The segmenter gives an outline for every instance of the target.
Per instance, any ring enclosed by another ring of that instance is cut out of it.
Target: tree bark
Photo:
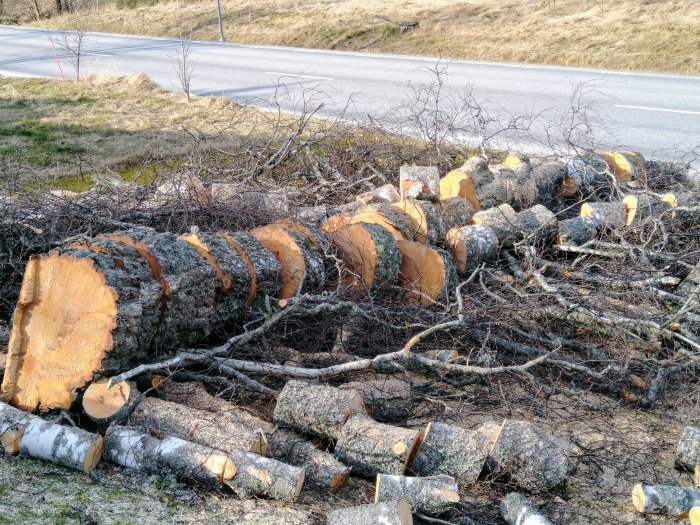
[[[614,229],[624,227],[627,221],[627,210],[625,206],[622,202],[586,202],[581,207],[580,217],[589,217],[596,225],[598,229]]]
[[[403,211],[410,216],[413,222],[413,229],[416,233],[415,238],[416,241],[423,244],[443,245],[446,229],[445,221],[441,209],[436,205],[426,201],[403,201],[393,204],[393,206]]]
[[[375,224],[384,228],[392,234],[396,240],[410,240],[414,241],[419,233],[419,227],[411,216],[402,209],[393,204],[384,203],[362,207],[357,212],[348,219],[348,223],[351,224],[359,222]]]
[[[401,200],[416,199],[421,194],[431,194],[436,196],[440,194],[440,178],[437,166],[412,166],[402,165],[400,168],[399,179]]]
[[[403,379],[377,379],[375,380],[359,381],[341,384],[339,388],[345,390],[353,390],[358,392],[362,395],[364,403],[373,419],[382,422],[388,422],[405,421],[411,414],[416,404],[411,385]]]
[[[429,515],[437,515],[452,509],[460,501],[459,489],[454,479],[449,476],[442,475],[426,477],[411,477],[383,474],[378,474],[376,478],[375,495],[374,503],[405,500],[414,512]]]
[[[694,427],[688,426],[684,430],[679,441],[676,454],[675,463],[677,467],[684,469],[693,469],[700,464],[700,430]]]
[[[597,224],[590,217],[577,217],[558,222],[558,235],[557,244],[565,246],[580,246],[595,238],[598,232]]]
[[[508,525],[553,525],[552,522],[539,512],[533,504],[523,495],[512,491],[501,500],[499,507],[501,515]]]
[[[453,228],[459,228],[471,224],[473,216],[478,210],[466,199],[461,197],[454,197],[440,201],[445,222],[445,227],[448,231]]]
[[[517,215],[513,207],[508,204],[502,204],[494,208],[490,208],[479,212],[474,215],[473,220],[474,224],[479,225],[488,226],[493,229],[498,239],[503,247],[510,247],[517,240],[518,232],[518,222]]]
[[[404,500],[396,501],[384,502],[334,510],[328,513],[327,519],[328,525],[368,525],[372,524],[391,525],[412,525],[413,521],[409,504]]]
[[[304,482],[305,474],[303,469],[283,463],[274,459],[263,457],[259,455],[234,449],[229,452],[229,456],[238,469],[236,475],[225,483],[240,497],[245,498],[259,496],[263,496],[278,500],[289,502],[295,502],[298,498]]]
[[[635,508],[638,512],[645,514],[658,514],[681,518],[686,517],[691,508],[696,506],[700,506],[700,489],[693,488],[662,485],[654,485],[638,484],[633,487],[632,494],[632,501]]]
[[[558,222],[555,214],[542,205],[537,205],[517,213],[516,218],[519,230],[519,237],[524,240],[531,243],[539,243],[548,242],[554,239],[558,228]]]
[[[498,238],[493,228],[484,225],[476,224],[460,227],[449,230],[446,236],[446,243],[453,255],[456,265],[456,269],[459,274],[467,274],[472,272],[483,263],[492,261],[497,258],[499,243]]]

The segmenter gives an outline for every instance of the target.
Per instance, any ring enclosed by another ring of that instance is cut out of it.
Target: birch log
[[[236,476],[230,479],[225,483],[240,497],[245,498],[256,496],[263,496],[278,500],[289,502],[295,502],[298,498],[304,482],[305,475],[303,469],[283,463],[274,459],[268,458],[255,454],[234,449],[229,452],[229,457],[237,467]]]
[[[522,494],[515,492],[511,492],[504,497],[501,501],[499,507],[501,515],[508,525],[553,525],[552,522],[539,512],[533,504]]]
[[[558,222],[555,214],[543,205],[537,205],[520,212],[516,215],[520,238],[532,243],[548,242],[554,239],[558,226]]]
[[[517,240],[518,232],[518,224],[517,215],[514,209],[508,204],[502,204],[494,208],[483,210],[475,214],[473,218],[473,223],[479,225],[488,226],[493,229],[502,246],[507,247],[511,246]]]
[[[499,243],[495,231],[491,227],[478,224],[474,224],[452,229],[448,231],[446,237],[446,244],[454,257],[457,273],[464,274],[470,273],[483,263],[492,261],[496,259],[498,250]]]
[[[635,508],[638,512],[645,514],[656,514],[665,515],[677,518],[687,517],[688,513],[692,507],[700,506],[700,489],[688,487],[682,487],[663,485],[656,485],[638,484],[633,487],[632,494],[632,501]]]
[[[375,503],[404,500],[408,503],[413,512],[429,515],[438,515],[452,509],[460,499],[458,486],[454,479],[449,476],[442,475],[426,477],[411,477],[383,474],[378,474],[376,478],[375,491]]]
[[[692,426],[688,426],[684,430],[678,443],[675,461],[676,466],[683,469],[693,469],[700,464],[700,430]]]
[[[23,411],[17,409],[5,403],[0,402],[0,445],[6,454],[13,455],[19,453],[19,440],[26,425],[33,416]]]
[[[126,422],[130,415],[143,398],[133,382],[122,381],[108,388],[110,378],[102,378],[89,386],[84,393],[82,401],[83,410],[92,420],[99,424],[106,425],[115,422],[122,423]]]
[[[558,222],[558,233],[557,244],[565,246],[580,246],[595,238],[598,232],[597,224],[589,217],[576,217]]]
[[[328,525],[413,525],[413,520],[409,504],[404,500],[396,501],[384,502],[334,510],[328,513],[327,520]]]

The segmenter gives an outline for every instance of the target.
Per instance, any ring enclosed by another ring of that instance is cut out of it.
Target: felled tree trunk
[[[370,477],[380,473],[403,475],[412,463],[421,441],[422,435],[421,431],[392,426],[378,423],[365,414],[356,414],[348,418],[342,429],[334,453],[342,461],[352,466],[355,472]]]
[[[385,228],[376,224],[364,223],[353,223],[333,233],[331,237],[343,265],[341,273],[341,278],[344,283],[358,290],[382,289],[397,285],[401,256],[396,240]]]
[[[566,198],[576,196],[586,199],[595,194],[606,195],[610,193],[612,187],[610,179],[606,174],[608,168],[606,162],[601,158],[596,155],[590,155],[583,157],[577,157],[568,161],[566,167],[566,174],[557,192],[559,198]]]
[[[342,384],[339,388],[345,390],[353,390],[358,392],[362,395],[364,403],[373,419],[382,422],[388,422],[405,421],[411,414],[416,404],[411,386],[407,381],[400,379],[378,379],[374,380],[359,381]]]
[[[328,513],[327,520],[328,525],[367,525],[371,524],[392,525],[413,525],[413,520],[409,504],[404,500],[396,501],[384,502],[334,510]]]
[[[361,208],[353,215],[348,220],[348,224],[358,223],[359,222],[375,224],[384,228],[391,233],[396,240],[416,240],[419,231],[419,227],[415,222],[413,218],[400,208],[391,204],[378,204]]]
[[[475,186],[470,175],[465,170],[457,169],[450,172],[440,180],[440,198],[441,202],[454,198],[459,198],[466,199],[476,211],[480,211],[480,203],[477,195]]]
[[[312,384],[290,379],[278,396],[273,418],[274,423],[279,426],[293,429],[300,432],[334,440],[340,437],[341,429],[349,417],[358,413],[364,414],[365,410],[361,394],[353,390],[343,390],[327,386]]]
[[[416,231],[415,240],[420,243],[426,244],[441,245],[443,242],[446,230],[444,218],[439,207],[427,201],[402,201],[392,205],[402,210],[412,218],[414,226],[414,231]]]
[[[700,430],[694,427],[688,426],[684,430],[679,441],[676,454],[675,463],[677,467],[684,469],[693,469],[700,464]]]
[[[539,512],[533,504],[523,495],[512,491],[501,500],[499,507],[501,515],[508,525],[553,525],[552,522]]]
[[[518,224],[517,215],[514,209],[508,204],[502,204],[496,207],[483,210],[475,214],[473,218],[473,224],[487,226],[492,228],[496,235],[502,246],[507,247],[511,246],[517,240],[518,232]]]
[[[325,284],[325,266],[323,256],[317,251],[306,237],[298,232],[279,225],[269,225],[262,227],[256,228],[250,232],[276,256],[281,267],[281,279],[282,285],[279,299],[287,299],[293,297],[301,292],[316,292]]]
[[[682,487],[662,485],[654,485],[638,484],[633,487],[632,494],[632,501],[635,508],[638,512],[645,514],[658,514],[681,518],[686,517],[691,508],[696,506],[700,506],[700,489],[687,487]]]
[[[398,241],[398,245],[401,255],[401,260],[399,278],[399,286],[407,291],[407,297],[410,302],[427,306],[433,305],[435,302],[443,300],[454,290],[457,280],[456,267],[452,255],[448,252],[438,248],[434,248],[411,241]]]
[[[558,233],[557,244],[565,246],[580,246],[595,238],[598,232],[597,224],[589,217],[577,217],[558,222]]]
[[[462,227],[471,224],[473,216],[478,210],[466,199],[461,197],[455,197],[440,201],[445,222],[445,226],[447,230]]]
[[[183,405],[155,398],[145,398],[136,408],[129,419],[129,425],[138,426],[157,437],[172,436],[198,443],[227,453],[234,449],[238,449],[264,455],[269,454],[269,447],[267,439],[262,429],[250,427],[243,421],[230,412],[223,414],[213,414],[207,411],[194,409]]]
[[[639,193],[632,196],[627,202],[635,207],[628,212],[632,215],[632,220],[639,222],[649,218],[664,218],[662,217],[672,218],[674,214],[673,209],[675,206],[676,198],[673,193],[669,193],[660,197],[650,193]]]
[[[532,423],[521,421],[505,420],[502,425],[488,456],[488,465],[495,475],[506,475],[521,488],[534,492],[547,491],[562,483],[568,475],[571,452],[571,444],[567,441],[542,430]]]
[[[472,431],[452,425],[436,422],[430,422],[426,428],[420,448],[411,467],[418,475],[427,476],[438,474],[444,474],[454,477],[460,484],[469,485],[475,483],[484,467],[488,453],[488,448],[485,436],[478,431]]]
[[[610,172],[616,177],[619,182],[630,182],[639,178],[643,174],[633,157],[626,152],[612,151],[600,153],[599,155],[608,165]]]
[[[163,290],[160,283],[155,280],[146,260],[132,248],[113,241],[103,240],[85,248],[72,248],[32,257],[26,268],[21,292],[15,313],[2,386],[2,398],[21,408],[29,410],[57,408],[68,409],[75,398],[76,390],[82,388],[96,372],[108,377],[122,371],[131,364],[148,360],[155,342],[159,341]]]
[[[289,502],[295,502],[298,498],[304,482],[305,474],[302,468],[292,466],[270,458],[263,457],[259,455],[234,449],[229,452],[229,456],[237,468],[237,475],[225,482],[238,496],[244,498],[258,496],[263,496],[278,500]]]
[[[533,243],[547,242],[554,239],[558,226],[558,222],[555,214],[545,207],[541,205],[537,205],[522,211],[516,215],[520,238]]]
[[[154,438],[135,429],[112,424],[105,436],[105,459],[115,464],[129,468],[155,474],[172,474],[181,481],[199,484],[211,489],[218,489],[237,475],[237,465],[224,453],[206,446],[170,436],[163,439]]]
[[[567,172],[567,168],[564,162],[554,160],[534,164],[531,168],[529,176],[534,180],[538,193],[538,202],[546,204],[553,200],[556,196],[565,179]]]
[[[94,434],[75,427],[66,427],[46,421],[37,417],[32,417],[22,431],[19,440],[19,454],[33,458],[45,460],[59,465],[89,473],[95,468],[102,458],[103,446],[103,438],[98,434]]]
[[[119,423],[125,423],[133,411],[143,398],[133,382],[122,381],[108,388],[110,378],[103,378],[91,384],[85,391],[82,400],[83,410],[92,420],[101,425],[107,425],[114,422]]]
[[[496,259],[499,245],[497,236],[494,230],[489,226],[477,224],[473,224],[449,230],[446,235],[446,243],[454,257],[457,273],[464,274],[472,272],[484,262],[492,261]]]
[[[23,411],[17,409],[5,403],[0,403],[0,445],[6,454],[11,455],[19,453],[19,443],[21,435],[28,422],[33,416]]]
[[[598,229],[613,229],[625,226],[627,222],[627,210],[625,206],[622,202],[586,202],[581,207],[580,216],[591,219],[596,225]]]
[[[410,477],[382,474],[378,474],[376,478],[375,491],[375,503],[405,500],[414,512],[429,515],[437,515],[452,509],[460,499],[458,486],[454,479],[449,476],[442,475],[426,477]]]

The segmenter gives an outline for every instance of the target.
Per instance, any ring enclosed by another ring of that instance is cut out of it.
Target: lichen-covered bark
[[[398,501],[384,502],[334,510],[328,513],[327,520],[328,525],[368,525],[372,524],[391,525],[413,525],[409,504],[404,500]]]
[[[301,432],[335,440],[339,437],[341,428],[352,414],[365,412],[362,397],[357,391],[349,390],[343,390],[328,386],[312,384],[290,379],[278,396],[273,418],[274,423],[281,427],[286,427]]]
[[[437,474],[444,474],[454,477],[460,484],[469,485],[475,483],[484,467],[488,453],[488,449],[485,437],[482,433],[439,422],[431,422],[426,430],[425,436],[411,468],[419,475],[426,476]]]
[[[686,516],[692,507],[700,506],[700,489],[688,487],[683,487],[663,485],[656,485],[638,484],[633,487],[632,494],[632,501],[635,508],[638,512],[645,514],[659,514],[679,518]]]
[[[625,205],[621,202],[591,202],[582,204],[581,212],[581,216],[586,216],[591,218],[596,224],[599,229],[605,228],[608,229],[613,229],[625,226],[627,211]]]
[[[471,224],[473,216],[477,211],[471,203],[467,199],[460,197],[455,197],[440,201],[446,228],[448,230],[457,227],[462,227]]]
[[[553,525],[552,522],[539,512],[526,497],[521,494],[512,491],[501,500],[499,507],[501,515],[508,525]]]
[[[548,242],[554,238],[557,231],[558,222],[555,214],[543,205],[536,205],[532,207],[517,213],[517,218],[520,238],[532,243]]]
[[[558,222],[558,244],[566,246],[580,246],[596,237],[598,230],[597,224],[590,217],[576,217]]]
[[[489,226],[478,224],[473,224],[450,230],[446,236],[446,243],[449,247],[454,257],[457,272],[462,274],[471,273],[484,262],[494,261],[498,255],[499,241],[494,229]]]
[[[229,456],[236,466],[237,470],[236,475],[225,483],[235,493],[242,498],[261,496],[288,502],[293,502],[297,500],[304,481],[304,469],[289,465],[273,459],[263,457],[259,455],[234,449],[229,452]]]
[[[509,247],[517,240],[518,224],[517,215],[514,209],[508,204],[502,204],[494,208],[483,209],[475,214],[473,218],[474,223],[486,226],[490,226],[494,231],[498,239],[503,247]]]
[[[700,464],[700,429],[688,425],[684,430],[678,443],[675,461],[676,466],[685,469],[693,469]]]
[[[375,503],[391,501],[398,501],[405,499],[413,512],[429,515],[437,515],[452,509],[460,499],[458,486],[453,477],[442,475],[423,477],[412,477],[378,474],[376,480]]]

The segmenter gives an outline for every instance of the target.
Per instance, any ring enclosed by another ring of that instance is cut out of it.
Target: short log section
[[[473,216],[473,224],[487,226],[492,228],[496,235],[502,246],[507,247],[511,246],[518,239],[518,222],[517,215],[513,207],[508,204],[501,204],[499,206],[478,212]]]
[[[700,506],[700,489],[689,487],[683,487],[663,485],[656,485],[638,484],[633,487],[632,494],[632,501],[634,506],[637,511],[643,514],[657,514],[680,518],[688,517],[687,516],[692,507]]]
[[[102,425],[107,425],[114,422],[119,423],[125,423],[133,411],[143,398],[134,382],[122,381],[109,387],[110,378],[103,378],[91,384],[85,391],[82,400],[83,411],[95,422]]]
[[[0,445],[7,456],[19,453],[19,444],[20,438],[25,427],[29,421],[33,416],[23,411],[17,409],[5,403],[0,403]]]
[[[517,213],[517,222],[519,230],[519,237],[524,240],[530,243],[541,243],[548,242],[554,239],[556,235],[558,227],[558,222],[555,214],[543,205],[537,205]]]
[[[229,451],[229,457],[236,466],[237,470],[236,476],[230,479],[226,483],[239,497],[244,498],[262,496],[286,502],[295,502],[299,497],[305,478],[304,469],[255,454],[238,450]]]
[[[407,297],[410,302],[427,306],[432,305],[436,302],[446,298],[456,285],[457,279],[457,273],[454,259],[450,253],[444,250],[409,241],[398,241],[398,245],[401,255],[401,260],[399,278],[399,286],[407,291]]]
[[[410,506],[404,499],[399,501],[384,502],[334,510],[327,514],[327,525],[368,525],[372,524],[391,525],[413,525],[413,521]]]
[[[620,228],[628,225],[628,216],[627,209],[624,202],[588,202],[581,205],[580,217],[586,217],[592,220],[596,225],[599,230],[604,229],[611,229]]]
[[[431,202],[425,201],[403,201],[398,203],[393,204],[393,206],[405,212],[413,220],[413,229],[416,233],[415,237],[415,241],[425,244],[439,245],[443,242],[446,229],[445,221],[440,208]]]
[[[413,166],[401,165],[399,175],[400,183],[400,190],[401,200],[416,199],[426,195],[438,196],[440,192],[440,178],[437,166]]]
[[[342,384],[338,388],[354,390],[361,393],[365,406],[372,417],[377,421],[386,422],[405,421],[411,414],[416,403],[410,382],[402,379],[381,379],[351,382]]]
[[[478,211],[468,200],[461,197],[453,197],[440,202],[445,223],[445,227],[448,231],[453,228],[465,226],[472,223],[473,215]]]
[[[375,489],[375,503],[406,500],[413,512],[429,515],[437,515],[450,510],[460,501],[459,490],[458,486],[454,479],[449,476],[442,475],[426,477],[411,477],[383,474],[377,474]]]
[[[589,217],[576,217],[558,222],[557,244],[564,246],[581,246],[593,239],[598,235],[598,228],[596,222]]]
[[[611,173],[616,177],[618,181],[623,183],[630,182],[639,178],[641,174],[639,167],[633,158],[627,152],[612,151],[600,153],[599,156],[606,162]]]
[[[480,205],[475,186],[470,175],[465,171],[461,169],[451,171],[440,180],[440,191],[439,195],[441,202],[454,198],[459,198],[466,199],[476,211],[480,211]]]
[[[474,224],[448,230],[446,237],[446,244],[454,257],[457,273],[464,274],[472,272],[483,263],[493,261],[497,258],[499,243],[495,231],[489,226]]]
[[[538,510],[524,495],[516,492],[511,492],[504,497],[499,504],[499,508],[501,515],[508,525],[553,525],[551,521],[542,514]]]

